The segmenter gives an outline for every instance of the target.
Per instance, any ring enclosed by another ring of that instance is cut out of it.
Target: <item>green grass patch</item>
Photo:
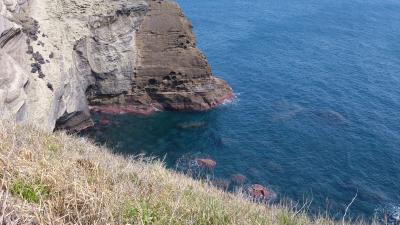
[[[124,210],[123,215],[124,219],[128,222],[130,223],[135,222],[137,218],[139,215],[139,210],[131,204],[127,204],[127,205]]]
[[[277,219],[277,220],[280,225],[299,225],[302,223],[298,223],[295,217],[293,217],[293,215],[288,213],[282,212],[278,214]]]
[[[40,184],[29,184],[22,181],[17,181],[17,182],[13,184],[10,190],[11,194],[14,196],[19,197],[25,200],[30,203],[39,203],[41,198],[42,198],[50,194],[50,188],[44,185]]]
[[[135,204],[127,204],[127,206],[124,211],[123,215],[125,220],[129,223],[137,224],[137,223],[145,225],[149,225],[154,224],[155,221],[157,221],[157,215],[154,210],[147,201],[141,201]]]

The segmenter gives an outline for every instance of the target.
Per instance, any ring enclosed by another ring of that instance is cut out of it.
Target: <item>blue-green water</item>
[[[296,201],[312,198],[312,209],[330,210],[332,214],[340,216],[357,191],[359,195],[350,209],[351,216],[373,217],[376,209],[400,204],[400,0],[394,0],[223,0],[179,0],[185,13],[193,23],[199,46],[208,58],[215,74],[229,82],[237,95],[237,100],[208,113],[159,113],[150,117],[123,116],[112,119],[114,124],[94,133],[100,141],[106,141],[118,151],[135,154],[142,152],[161,157],[166,156],[166,163],[173,169],[180,158],[190,156],[210,157],[217,162],[214,176],[228,179],[233,174],[245,174],[251,183],[260,183],[273,189],[280,198],[287,197]]]

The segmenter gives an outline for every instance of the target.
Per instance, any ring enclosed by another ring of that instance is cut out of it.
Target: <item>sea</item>
[[[185,14],[193,24],[198,46],[207,57],[215,75],[227,81],[235,91],[235,99],[212,111],[200,113],[159,112],[148,117],[127,115],[108,117],[112,124],[95,129],[87,134],[121,154],[133,155],[142,154],[164,161],[169,169],[184,171],[197,158],[213,159],[217,164],[209,178],[228,183],[236,176],[246,177],[245,185],[260,184],[276,193],[277,201],[293,201],[299,206],[305,205],[310,215],[326,214],[341,219],[348,205],[348,218],[380,219],[385,214],[396,220],[400,213],[400,0],[178,0]]]

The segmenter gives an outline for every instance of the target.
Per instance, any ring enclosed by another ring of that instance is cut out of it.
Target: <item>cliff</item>
[[[47,130],[59,129],[80,130],[92,125],[90,110],[111,113],[133,113],[148,114],[158,110],[176,110],[199,111],[211,109],[227,99],[232,98],[232,90],[225,82],[213,76],[209,65],[205,57],[196,47],[196,41],[192,31],[192,25],[185,17],[177,4],[169,1],[115,0],[0,0],[0,114],[2,118],[14,117],[19,121],[35,122]]]

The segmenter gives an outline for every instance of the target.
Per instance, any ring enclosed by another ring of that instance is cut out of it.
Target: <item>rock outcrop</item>
[[[90,110],[112,113],[133,113],[148,114],[157,110],[208,110],[220,104],[227,99],[232,98],[232,90],[225,82],[213,76],[207,60],[196,47],[196,41],[192,31],[192,25],[185,17],[177,4],[169,1],[139,0],[0,0],[0,116],[4,118],[13,117],[20,121],[33,122],[48,130],[58,129],[81,130],[92,125]]]
[[[139,54],[136,73],[136,97],[145,90],[147,96],[166,109],[179,110],[206,110],[219,104],[224,100],[232,97],[232,92],[225,82],[213,76],[209,65],[206,58],[196,47],[196,41],[192,31],[192,26],[184,16],[182,12],[176,4],[166,2],[162,4],[154,2],[151,5],[151,11],[147,14],[139,31],[137,37],[137,43]],[[135,98],[139,101],[146,102],[146,98]]]

